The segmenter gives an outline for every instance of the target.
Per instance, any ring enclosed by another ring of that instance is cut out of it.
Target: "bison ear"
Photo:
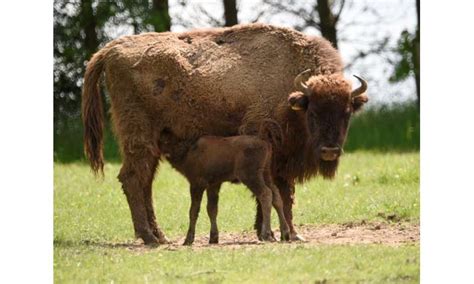
[[[296,111],[303,110],[305,111],[307,109],[308,103],[308,97],[301,92],[297,91],[298,92],[294,92],[289,95],[288,101],[292,109]]]
[[[352,103],[353,111],[355,112],[361,109],[361,108],[364,104],[368,102],[368,97],[364,94],[357,96],[352,98]]]

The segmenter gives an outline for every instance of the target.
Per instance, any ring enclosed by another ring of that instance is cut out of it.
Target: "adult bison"
[[[166,128],[182,139],[195,139],[203,135],[231,136],[241,133],[256,134],[263,120],[276,122],[282,128],[278,143],[274,143],[273,176],[284,203],[284,211],[293,239],[299,238],[293,226],[292,211],[295,181],[303,181],[318,174],[329,179],[335,175],[351,115],[366,102],[367,83],[359,78],[362,85],[352,92],[351,82],[343,78],[343,65],[339,54],[324,38],[310,37],[292,30],[259,24],[223,28],[176,33],[150,33],[122,37],[109,43],[92,57],[86,68],[82,98],[82,111],[84,127],[84,148],[92,168],[97,173],[103,170],[103,108],[99,88],[100,75],[105,73],[105,82],[110,96],[112,121],[123,159],[123,165],[118,176],[130,208],[136,236],[142,238],[146,244],[166,243],[167,239],[156,222],[152,201],[152,182],[160,157],[158,142],[160,133]],[[261,211],[258,206],[256,224],[261,223]],[[300,73],[308,68],[312,72]]]

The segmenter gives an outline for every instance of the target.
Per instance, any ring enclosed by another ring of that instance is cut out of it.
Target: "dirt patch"
[[[306,246],[329,245],[335,245],[380,244],[392,246],[396,246],[413,243],[412,244],[418,243],[420,238],[419,229],[419,224],[401,223],[355,223],[351,222],[346,224],[312,225],[307,225],[297,226],[297,230],[307,241],[302,241],[286,243],[279,243],[282,245],[302,245]],[[268,244],[257,240],[255,232],[251,231],[243,231],[245,232],[220,233],[219,244],[208,245],[208,236],[200,235],[196,236],[192,249],[224,247],[225,248],[236,249],[244,247],[265,245]],[[183,237],[172,240],[172,244],[164,246],[160,246],[159,249],[172,250],[187,249],[181,244],[185,241]],[[279,240],[279,231],[275,229],[275,235]],[[137,246],[129,248],[135,250]]]

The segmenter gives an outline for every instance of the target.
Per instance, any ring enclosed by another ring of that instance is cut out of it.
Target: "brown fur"
[[[123,37],[111,42],[95,54],[87,65],[83,91],[83,112],[85,151],[93,170],[98,173],[103,167],[102,143],[103,115],[98,85],[100,76],[104,72],[111,101],[111,115],[115,132],[120,145],[124,163],[119,176],[131,209],[136,233],[151,243],[165,241],[162,233],[155,221],[151,201],[151,184],[160,152],[156,144],[163,129],[168,128],[179,137],[192,141],[204,135],[231,136],[240,133],[257,135],[263,120],[269,119],[280,125],[283,133],[280,145],[274,145],[275,178],[279,178],[286,184],[293,184],[294,178],[302,181],[319,173],[331,177],[337,166],[331,165],[324,170],[325,165],[318,160],[318,147],[322,146],[319,131],[332,130],[328,127],[317,129],[312,124],[318,123],[312,117],[323,110],[339,112],[350,104],[348,84],[342,77],[342,63],[338,52],[324,39],[317,37],[308,37],[294,30],[259,24],[253,24],[181,33],[150,33]],[[315,76],[308,81],[318,91],[317,97],[329,103],[324,108],[313,106],[316,99],[309,100],[308,111],[294,111],[288,106],[288,95],[294,90],[293,81],[296,75],[310,67]],[[335,85],[338,91],[331,91]],[[147,223],[142,220],[152,220]]]
[[[226,181],[234,182],[238,181],[244,183],[256,196],[263,208],[262,226],[259,237],[263,240],[274,240],[270,225],[271,206],[273,205],[278,213],[282,235],[282,240],[289,240],[289,229],[284,216],[283,206],[279,192],[273,183],[271,175],[271,144],[253,136],[238,136],[228,137],[204,136],[200,138],[195,142],[180,139],[173,134],[169,130],[165,130],[160,136],[159,146],[163,154],[171,164],[175,168],[186,177],[189,182],[192,201],[190,211],[190,222],[185,245],[191,245],[194,240],[195,227],[200,207],[203,192],[206,190],[208,195],[208,213],[211,224],[210,243],[218,243],[218,231],[216,222],[218,197],[221,184]]]

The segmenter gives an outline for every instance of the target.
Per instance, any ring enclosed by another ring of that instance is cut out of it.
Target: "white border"
[[[474,46],[471,40],[473,23],[472,7],[466,7],[469,2],[451,1],[422,1],[421,68],[422,95],[421,162],[421,231],[422,248],[421,261],[421,279],[423,283],[473,283],[474,203],[474,110],[474,93],[470,85],[473,80],[473,63]],[[52,132],[53,110],[53,84],[52,80],[53,56],[53,16],[52,1],[47,5],[42,1],[3,1],[1,8],[0,26],[2,30],[0,53],[4,58],[1,68],[1,81],[0,121],[2,133],[0,141],[2,194],[0,200],[0,214],[2,229],[0,236],[2,266],[0,283],[23,282],[53,282],[53,250],[52,246],[53,204]]]
[[[0,52],[2,56],[1,73],[0,109],[1,137],[0,141],[1,161],[1,179],[0,215],[2,228],[0,236],[2,272],[0,274],[0,283],[53,283],[53,142],[53,1],[2,1],[0,5],[0,19],[1,35]]]
[[[474,49],[472,28],[474,24],[472,1],[462,1],[421,1],[421,98],[422,104],[421,117],[421,283],[474,283],[474,246],[474,209],[474,115],[473,66]]]

